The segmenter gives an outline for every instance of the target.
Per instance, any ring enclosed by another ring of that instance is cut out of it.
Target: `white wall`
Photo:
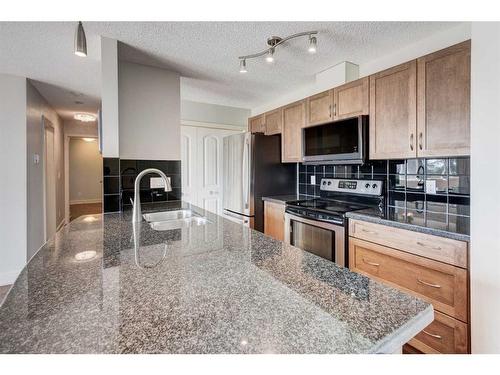
[[[86,141],[81,138],[71,138],[69,142],[69,196],[70,204],[81,203],[96,203],[102,201],[102,186],[100,182],[102,179],[102,158],[99,152],[97,139],[91,142]]]
[[[119,66],[119,154],[121,159],[172,160],[180,160],[180,78],[179,74],[158,68],[120,61]]]
[[[101,37],[101,95],[102,117],[102,151],[103,157],[119,157],[119,121],[118,98],[118,49],[117,40]]]
[[[247,125],[248,117],[250,117],[250,109],[226,106],[182,100],[181,103],[181,121],[189,121],[237,126],[238,127],[246,127]]]
[[[0,285],[9,284],[13,282],[26,262],[26,225],[27,210],[26,187],[26,78],[0,74],[0,158],[3,162],[3,174],[0,182]]]
[[[500,149],[499,145],[500,133],[500,23],[477,23],[472,24],[471,142],[471,246],[470,253],[471,275],[471,319],[472,353],[500,353],[500,221],[498,217],[500,210],[500,201],[497,197],[500,184]]]
[[[391,54],[385,55],[366,63],[360,63],[356,61],[351,62],[355,64],[359,64],[359,77],[364,77],[376,72],[383,70],[407,61],[469,39],[471,34],[470,23],[464,23],[434,35],[400,49],[396,50]],[[282,97],[277,98],[273,101],[251,109],[252,115],[256,115],[271,109],[279,107],[307,97],[327,89],[340,85],[342,82],[335,83],[331,79],[330,74],[321,74],[321,72],[316,75],[316,81],[295,90]],[[353,78],[351,76],[346,78],[346,82]]]
[[[65,200],[64,177],[64,133],[62,120],[32,84],[28,80],[26,92],[27,96],[26,100],[25,117],[27,152],[27,200],[28,210],[27,233],[28,238],[27,247],[28,259],[43,245],[45,236],[44,225],[45,215],[44,211],[43,162],[44,134],[42,116],[46,117],[54,127],[54,150],[56,173],[56,225],[59,226],[64,219],[64,204]],[[36,165],[33,161],[34,154],[40,155],[40,163]]]

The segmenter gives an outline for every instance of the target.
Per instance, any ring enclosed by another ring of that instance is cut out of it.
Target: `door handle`
[[[419,134],[419,149],[422,150],[423,150],[423,134],[421,131]]]
[[[414,137],[414,135],[415,134],[411,133],[410,138],[410,150],[413,151],[414,149],[413,141]]]
[[[329,118],[332,118],[332,105],[329,105]]]

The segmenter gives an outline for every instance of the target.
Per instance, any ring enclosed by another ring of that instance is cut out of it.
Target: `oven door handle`
[[[306,219],[313,221],[317,221],[331,224],[344,226],[343,222],[334,220],[323,220],[312,217],[305,215],[300,214],[292,211],[287,211],[285,208],[285,213],[286,213],[292,217],[298,219],[299,222],[301,218]]]

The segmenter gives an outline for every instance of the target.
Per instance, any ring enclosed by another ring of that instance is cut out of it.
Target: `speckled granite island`
[[[53,240],[40,250],[24,269],[0,308],[0,353],[382,353],[397,352],[401,346],[433,320],[433,307],[421,300],[337,266],[330,262],[192,206],[195,211],[207,216],[209,224],[166,231],[153,231],[146,222],[133,230],[130,213],[98,215],[81,217],[62,229]]]

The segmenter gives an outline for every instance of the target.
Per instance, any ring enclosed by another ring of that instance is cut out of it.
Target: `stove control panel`
[[[359,194],[376,196],[380,196],[382,193],[383,181],[379,180],[368,180],[346,179],[337,179],[321,178],[320,189],[324,191],[339,192],[354,194]]]

